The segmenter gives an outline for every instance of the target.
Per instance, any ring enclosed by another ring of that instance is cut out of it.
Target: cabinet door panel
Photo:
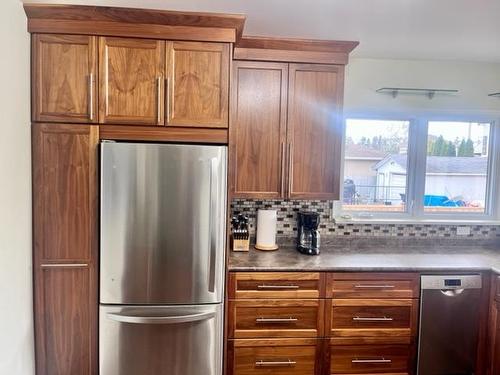
[[[167,64],[168,78],[168,105],[167,125],[180,126],[207,127],[228,127],[228,108],[229,66],[230,55],[229,44],[221,43],[191,42],[168,42]]]
[[[289,84],[288,117],[289,166],[288,197],[299,199],[339,199],[341,158],[342,122],[343,76],[343,67],[337,66],[310,64],[290,64],[289,71]]]
[[[96,147],[98,140],[98,131],[97,126],[76,125],[61,125],[33,124],[33,178],[34,222],[36,255],[40,261],[88,261],[92,256],[92,242],[95,235],[94,230],[96,191]]]
[[[164,68],[165,42],[156,40],[100,37],[99,42],[100,99],[99,101],[100,123],[108,123],[146,125],[163,125],[164,79]]]
[[[284,156],[286,136],[286,114],[288,65],[262,62],[248,62],[240,61],[233,64],[232,96],[233,109],[230,135],[233,155],[232,160],[232,188],[235,197],[264,198],[276,198],[284,196]]]
[[[49,267],[38,266],[35,271],[36,281],[35,293],[36,343],[37,374],[52,375],[83,375],[96,374],[97,349],[95,344],[97,336],[96,291],[93,270],[88,265],[84,265],[71,267],[54,265]]]
[[[96,37],[89,36],[69,35],[34,34],[32,40],[32,67],[33,71],[32,100],[33,112],[32,116],[34,121],[73,122],[89,123],[96,122],[95,107],[97,100],[97,91],[95,83],[95,74],[97,70],[96,45]]]

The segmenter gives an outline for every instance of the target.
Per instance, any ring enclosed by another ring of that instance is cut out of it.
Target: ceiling
[[[353,54],[358,57],[373,58],[450,60],[492,62],[500,62],[500,0],[89,0],[25,0],[22,2],[99,5],[194,11],[208,11],[232,13],[243,13],[247,15],[245,35],[263,35],[322,39],[355,40],[362,42]]]

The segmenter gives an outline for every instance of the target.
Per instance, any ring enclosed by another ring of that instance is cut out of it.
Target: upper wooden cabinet
[[[289,147],[288,153],[289,159],[288,197],[298,199],[339,199],[341,159],[342,125],[342,109],[344,68],[339,66],[307,64],[290,64],[289,75],[288,126],[287,136]]]
[[[71,122],[92,123],[97,121],[96,109],[97,97],[97,91],[95,77],[97,70],[97,61],[96,54],[97,48],[96,37],[79,35],[67,35],[35,34],[32,39],[32,67],[33,71],[32,94],[32,121]]]
[[[258,198],[278,198],[285,195],[285,153],[286,131],[286,113],[288,70],[288,64],[261,62],[238,61],[233,63],[232,84],[232,124],[230,132],[233,171],[230,182],[235,195],[241,197]]]
[[[228,127],[229,70],[230,54],[229,43],[178,42],[167,42],[168,100],[168,112],[167,125],[202,127]]]
[[[230,189],[233,197],[270,199],[277,198],[302,199],[338,199],[340,191],[341,147],[343,126],[342,122],[344,67],[348,60],[348,55],[358,43],[351,42],[300,40],[257,37],[244,38],[236,45],[234,55],[237,60],[233,64],[231,91],[230,162]],[[298,64],[290,62],[315,62],[307,64]]]
[[[106,123],[148,125],[162,125],[164,120],[163,113],[163,106],[164,98],[163,93],[165,42],[161,41],[144,39],[119,38],[99,37],[99,70],[100,92],[99,111],[100,123]]]

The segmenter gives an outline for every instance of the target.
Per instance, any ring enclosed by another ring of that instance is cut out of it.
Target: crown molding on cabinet
[[[236,44],[234,50],[234,59],[239,60],[274,61],[305,63],[316,63],[346,65],[348,62],[349,53],[360,43],[355,41],[342,41],[301,39],[278,38],[268,37],[245,36],[240,39]]]
[[[241,38],[246,17],[244,15],[232,14],[167,11],[160,10],[93,6],[70,5],[32,4],[25,4],[24,8],[28,19],[28,32],[33,33],[57,33],[95,35],[122,36],[177,40],[215,41],[222,42],[235,42]]]

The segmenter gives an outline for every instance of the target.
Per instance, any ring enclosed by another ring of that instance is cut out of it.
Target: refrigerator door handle
[[[215,317],[215,312],[211,311],[210,312],[206,312],[194,314],[175,316],[135,316],[125,315],[114,313],[107,313],[107,317],[112,320],[122,323],[141,324],[177,324],[193,322],[207,320],[211,318]]]
[[[209,219],[209,262],[208,283],[209,291],[213,293],[215,290],[215,283],[217,248],[218,240],[217,225],[219,217],[218,210],[216,204],[218,197],[218,161],[215,157],[210,160],[210,174]]]

